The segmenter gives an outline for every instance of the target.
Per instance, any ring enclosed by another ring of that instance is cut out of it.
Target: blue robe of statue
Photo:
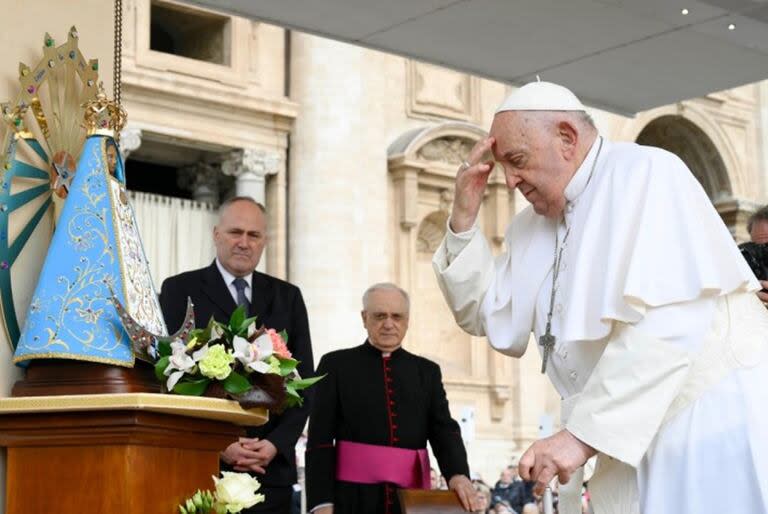
[[[133,212],[128,200],[122,161],[114,151],[114,177],[109,171],[108,148],[114,144],[113,139],[103,136],[91,136],[86,141],[39,279],[14,356],[14,362],[23,363],[31,359],[59,358],[106,363],[130,367],[135,363],[131,342],[110,299],[111,289],[133,317],[148,330],[161,336],[167,333]]]

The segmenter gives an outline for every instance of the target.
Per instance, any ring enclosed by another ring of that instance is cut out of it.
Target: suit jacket
[[[320,361],[318,372],[327,376],[317,384],[309,428],[306,457],[307,504],[310,509],[324,503],[334,503],[334,514],[400,514],[395,485],[387,484],[360,484],[335,480],[336,456],[335,443],[341,440],[375,445],[414,449],[424,448],[430,443],[442,473],[447,479],[458,474],[469,476],[466,453],[458,423],[451,417],[439,366],[428,359],[414,355],[401,348],[385,358],[379,350],[367,342],[359,346],[326,354]]]
[[[257,323],[279,331],[285,329],[288,334],[287,345],[292,354],[299,362],[298,371],[302,377],[309,377],[314,375],[311,342],[306,308],[299,288],[285,281],[254,271],[252,277],[249,316],[258,316]],[[160,303],[170,334],[176,331],[182,324],[186,308],[187,297],[191,298],[194,305],[196,327],[205,327],[211,317],[220,322],[227,322],[231,314],[236,308],[236,304],[214,261],[210,266],[167,278],[161,286]],[[269,421],[261,427],[250,427],[247,431],[249,437],[265,438],[276,446],[278,453],[266,469],[266,476],[258,477],[263,484],[273,486],[287,486],[296,483],[295,444],[303,429],[309,413],[311,398],[305,397],[304,406],[286,410],[282,415],[270,415]]]

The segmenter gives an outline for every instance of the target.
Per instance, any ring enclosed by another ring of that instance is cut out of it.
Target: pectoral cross
[[[556,338],[549,331],[549,326],[545,334],[541,335],[539,339],[539,343],[542,347],[543,352],[542,355],[542,361],[541,372],[542,374],[546,373],[547,364],[549,359],[550,354],[554,348],[556,342]]]

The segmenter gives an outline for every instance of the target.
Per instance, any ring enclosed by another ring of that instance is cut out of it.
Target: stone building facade
[[[416,61],[244,19],[193,8],[168,0],[124,0],[123,100],[130,122],[122,137],[130,188],[132,175],[149,189],[161,181],[181,195],[215,204],[231,193],[247,194],[265,202],[269,213],[269,243],[264,269],[301,286],[308,307],[316,359],[328,351],[361,343],[365,335],[358,316],[363,289],[377,281],[395,281],[413,296],[411,327],[404,346],[441,364],[452,409],[465,428],[472,468],[489,481],[530,442],[558,424],[558,397],[538,372],[539,360],[533,348],[519,361],[502,356],[456,327],[440,295],[429,260],[443,235],[452,200],[455,170],[473,144],[485,135],[496,107],[510,88],[506,85]],[[631,119],[596,110],[592,113],[602,134],[610,138],[660,146],[679,154],[694,172],[737,240],[746,239],[745,219],[767,197],[768,149],[768,81],[644,112]],[[502,251],[504,230],[511,216],[526,205],[520,194],[510,194],[498,169],[492,176],[479,223],[496,251]],[[111,61],[112,23],[96,24],[95,20],[112,18],[108,9],[83,0],[83,9],[73,10],[61,31],[75,23],[95,54],[106,63]],[[18,46],[0,49],[0,77],[14,77]],[[19,33],[13,40],[35,49],[40,41]],[[58,2],[50,2],[50,12],[60,9]],[[190,237],[211,237],[205,232]]]

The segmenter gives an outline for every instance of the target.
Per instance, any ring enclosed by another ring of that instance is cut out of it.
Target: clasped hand
[[[265,439],[251,438],[240,437],[239,440],[229,445],[221,454],[222,460],[226,463],[233,467],[234,471],[244,472],[251,471],[262,474],[265,474],[265,469],[276,455],[277,451],[276,447],[269,441]]]
[[[597,453],[595,449],[581,441],[565,429],[561,431],[549,437],[534,442],[522,456],[518,466],[519,475],[525,480],[535,482],[534,493],[538,495],[542,494],[545,488],[556,475],[561,484],[568,483],[572,473],[585,463],[588,459]]]

